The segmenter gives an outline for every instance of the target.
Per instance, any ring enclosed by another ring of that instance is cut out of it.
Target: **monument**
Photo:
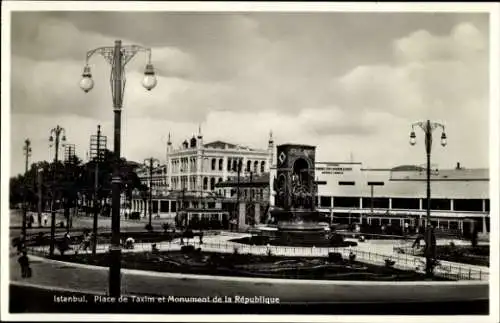
[[[274,208],[271,212],[271,222],[277,226],[276,239],[285,245],[320,245],[328,242],[328,237],[324,227],[319,224],[320,220],[320,215],[316,208],[316,204],[317,186],[315,180],[315,146],[285,144],[277,147],[277,163],[276,176],[273,189],[276,195]]]

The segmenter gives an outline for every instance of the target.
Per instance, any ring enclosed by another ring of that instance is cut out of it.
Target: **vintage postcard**
[[[9,320],[240,321],[434,321],[498,322],[498,165],[499,149],[498,51],[498,4],[444,4],[225,2],[6,2],[2,3],[2,316]]]

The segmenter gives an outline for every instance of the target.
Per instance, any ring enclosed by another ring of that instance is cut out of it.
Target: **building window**
[[[431,209],[434,210],[451,210],[451,200],[447,199],[431,199]],[[424,200],[424,204],[426,207],[427,203],[427,199]]]
[[[485,211],[489,212],[490,210],[490,201],[491,200],[487,199],[485,201]]]
[[[208,179],[209,178],[205,177],[203,179],[203,190],[207,190],[208,188]]]
[[[335,207],[354,208],[359,208],[360,206],[360,199],[357,197],[334,197],[334,205]]]
[[[355,182],[353,181],[339,181],[339,185],[344,186],[354,186],[355,184]]]
[[[160,212],[163,213],[167,213],[169,208],[168,203],[168,201],[162,201],[164,200],[160,201]]]
[[[262,161],[261,164],[261,173],[264,173],[265,171],[265,161]]]
[[[219,159],[219,171],[222,171],[223,169],[223,159]]]
[[[216,170],[216,160],[214,157],[211,162],[211,170]]]
[[[256,173],[258,172],[258,167],[259,169],[258,165],[259,163],[260,162],[256,161],[254,163],[254,168],[253,172]]]
[[[208,202],[207,204],[207,208],[210,209],[215,209],[215,202]]]
[[[320,199],[320,206],[323,207],[331,207],[331,198],[328,196],[321,196]]]
[[[228,158],[227,163],[227,171],[231,171],[232,162],[230,158]]]
[[[372,202],[372,198],[363,198],[362,204],[363,206],[363,208],[371,208],[372,203],[374,208],[380,208],[385,209],[389,208],[389,199],[387,198],[374,197]]]
[[[406,209],[419,210],[420,208],[419,199],[413,198],[392,198],[392,209]],[[363,203],[363,207],[368,209],[369,205],[370,204],[365,204],[364,200]]]
[[[455,199],[454,202],[454,210],[457,211],[477,211],[481,212],[483,208],[482,209],[483,204],[483,200],[479,199]],[[488,208],[489,210],[489,206],[488,204]]]
[[[232,170],[235,171],[237,171],[237,162],[238,164],[237,160],[233,160]]]
[[[210,190],[211,190],[213,191],[215,187],[215,178],[212,177],[210,180]]]
[[[158,213],[158,205],[157,201],[154,201],[153,199],[152,204],[152,213]]]
[[[247,162],[246,168],[246,172],[250,172],[251,168],[251,162],[249,159]]]
[[[175,201],[170,201],[170,212],[176,212],[176,210],[177,202]]]

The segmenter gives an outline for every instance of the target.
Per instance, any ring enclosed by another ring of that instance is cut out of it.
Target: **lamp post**
[[[43,168],[39,167],[38,169],[37,167],[37,187],[38,201],[37,205],[38,211],[38,226],[42,228],[42,211],[43,207],[42,198],[42,178]]]
[[[56,220],[55,199],[55,188],[57,177],[57,169],[59,148],[60,142],[66,142],[66,136],[65,129],[57,125],[56,127],[50,130],[50,136],[49,140],[51,143],[55,141],[55,153],[54,157],[53,178],[53,182],[51,204],[51,226],[50,247],[49,252],[50,256],[54,256],[55,238],[55,225]]]
[[[31,155],[32,150],[31,147],[31,143],[29,139],[25,139],[25,145],[23,146],[23,150],[25,157],[25,176],[24,180],[25,184],[24,186],[23,203],[22,226],[22,246],[25,247],[26,240],[27,220],[27,207],[28,209],[27,202],[27,180],[26,178],[28,170],[29,158]]]
[[[235,231],[237,231],[239,229],[240,225],[239,213],[240,193],[240,178],[242,167],[242,161],[243,160],[239,159],[236,166],[237,176],[237,198],[235,210],[236,222],[237,226]]]
[[[412,146],[416,144],[416,135],[414,129],[416,125],[424,131],[425,137],[425,144],[427,163],[426,175],[427,193],[427,203],[426,222],[425,241],[426,245],[425,249],[426,263],[426,274],[431,276],[433,267],[433,258],[435,258],[435,239],[434,232],[431,225],[431,178],[430,180],[431,172],[431,161],[432,139],[432,134],[435,129],[440,128],[442,129],[441,140],[441,145],[444,147],[447,143],[447,138],[445,132],[445,126],[441,124],[427,120],[428,121],[413,123],[412,126],[412,130],[410,134],[410,143]]]
[[[152,230],[152,178],[153,168],[157,166],[158,163],[159,165],[159,160],[152,157],[149,158],[144,160],[144,163],[147,168],[148,166],[149,174],[149,200],[148,204],[149,220],[149,229]]]
[[[125,79],[125,65],[139,52],[147,52],[148,59],[144,74],[145,74],[142,84],[148,91],[154,88],[157,83],[153,66],[151,63],[151,49],[136,45],[131,45],[123,46],[121,40],[116,40],[114,46],[105,47],[101,47],[91,50],[86,53],[86,62],[80,83],[82,90],[87,93],[92,89],[94,85],[89,64],[89,59],[96,53],[102,55],[107,62],[111,64],[111,73],[110,80],[113,103],[114,119],[114,153],[116,158],[112,180],[112,236],[110,250],[109,294],[113,297],[119,297],[121,293],[121,262],[120,229],[120,201],[121,181],[119,167],[121,143],[121,111],[126,80]]]

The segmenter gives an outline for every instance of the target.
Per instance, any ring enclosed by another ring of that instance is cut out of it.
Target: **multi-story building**
[[[229,180],[234,179],[238,176],[238,164],[241,168],[239,174],[243,178],[248,178],[252,176],[257,179],[269,173],[274,145],[271,133],[267,149],[256,149],[223,141],[203,142],[203,136],[200,129],[197,135],[183,141],[178,148],[174,148],[169,134],[165,164],[153,170],[153,183],[152,187],[153,197],[153,213],[160,216],[173,217],[182,205],[186,208],[198,208],[204,205],[207,208],[214,203],[205,203],[202,199],[218,197],[216,184]],[[147,209],[147,203],[144,196],[140,196],[139,192],[135,192],[134,199],[132,203],[132,211],[138,211],[144,214]],[[143,184],[149,185],[149,168],[145,166],[138,173]]]
[[[270,151],[273,147],[266,149],[256,149],[221,141],[215,141],[205,144],[200,130],[198,135],[184,141],[178,149],[174,149],[169,138],[167,145],[167,185],[170,191],[193,191],[204,194],[214,192],[216,184],[225,181],[231,177],[237,176],[238,164],[241,163],[242,167],[242,173],[249,175],[250,172],[257,176],[264,173],[269,172],[270,156]]]

